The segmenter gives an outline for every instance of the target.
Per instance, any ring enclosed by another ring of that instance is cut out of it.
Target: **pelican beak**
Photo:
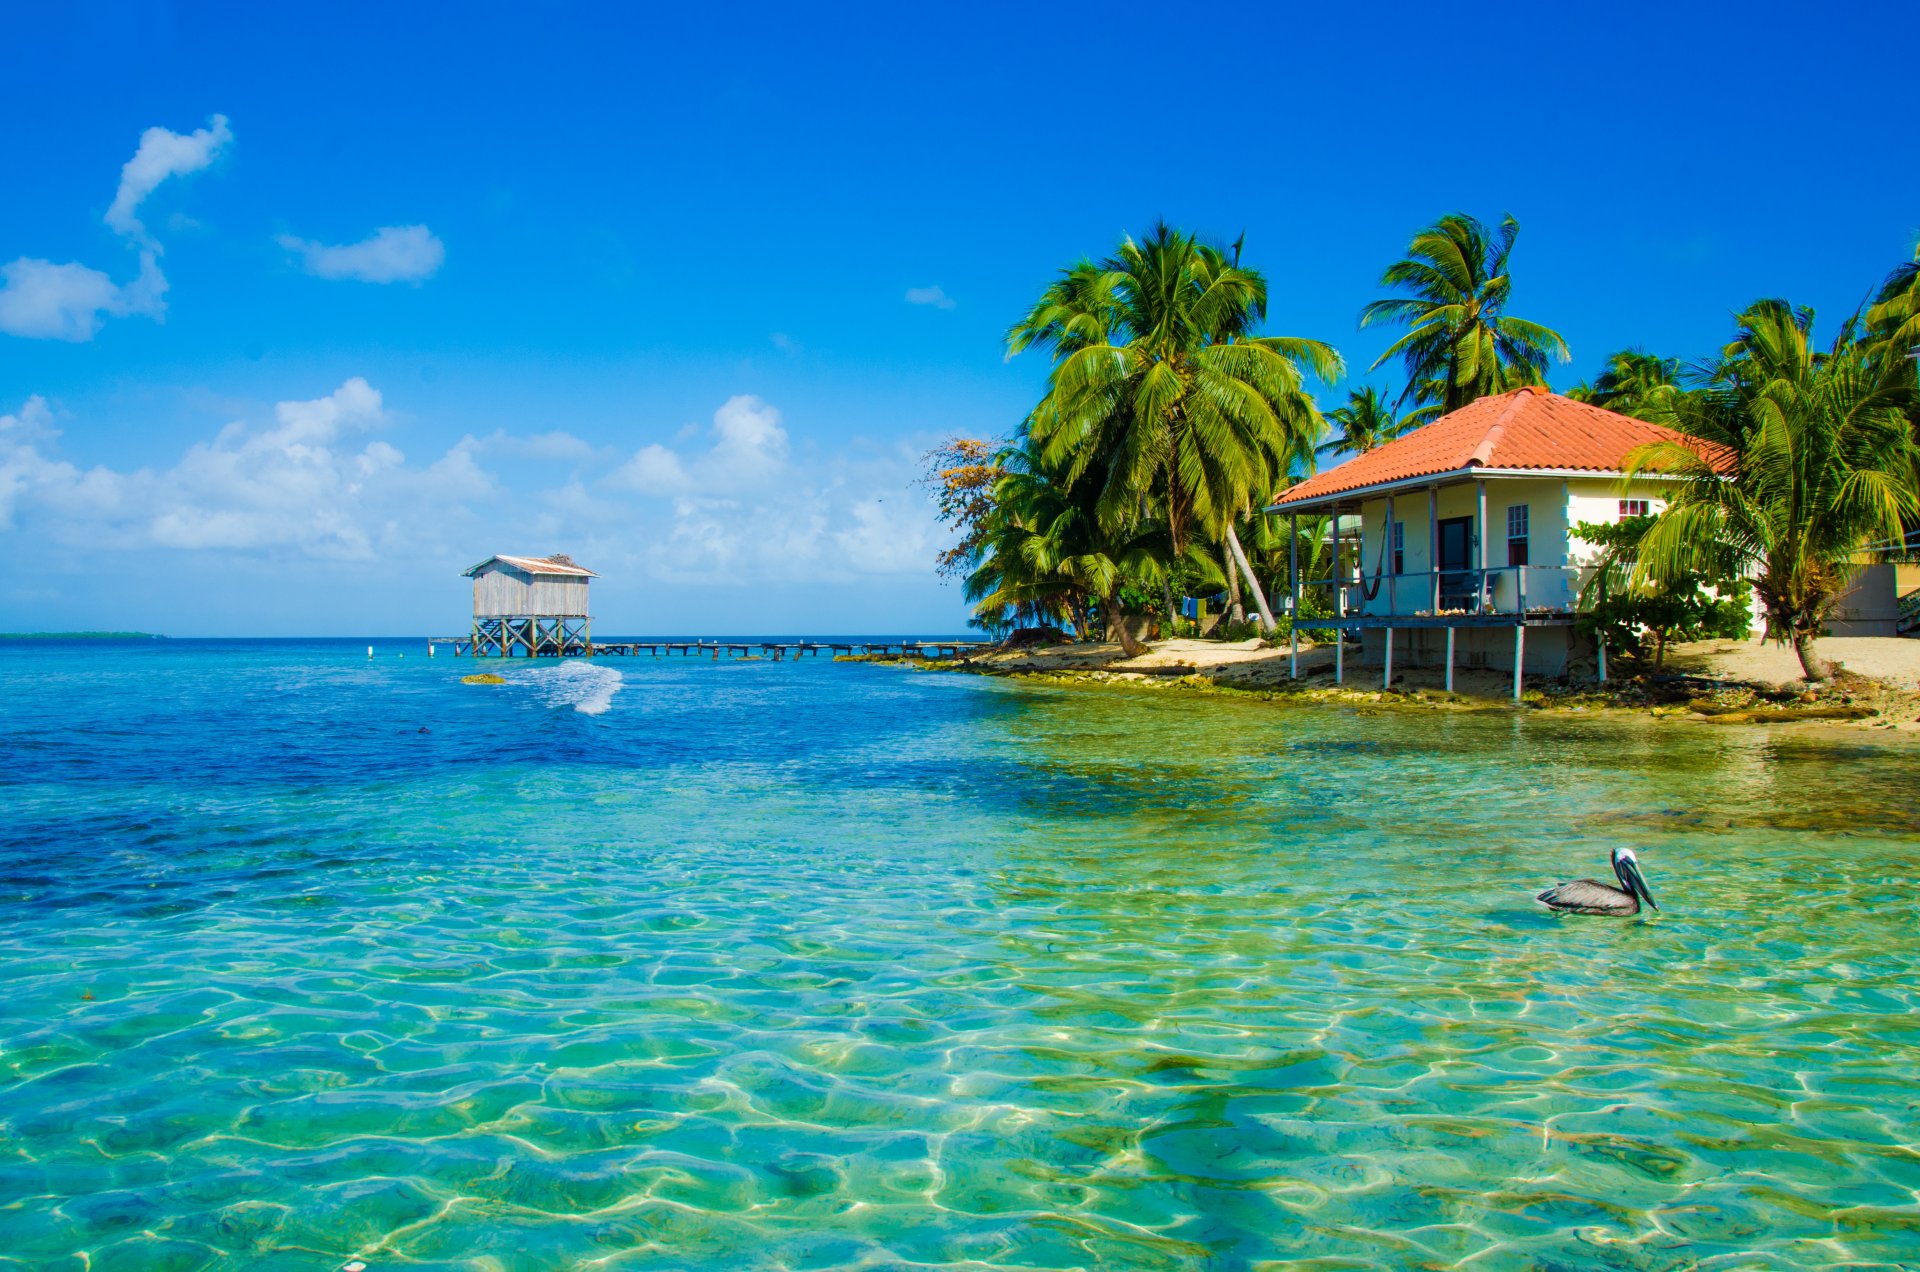
[[[1629,889],[1656,911],[1660,910],[1634,860],[1629,859],[1621,861],[1619,870]]]

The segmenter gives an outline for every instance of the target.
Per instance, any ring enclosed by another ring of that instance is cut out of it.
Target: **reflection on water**
[[[1818,735],[1488,714],[1407,717],[1131,693],[1052,690],[843,665],[632,662],[601,715],[568,710],[530,668],[493,690],[457,684],[466,664],[354,660],[346,647],[286,645],[37,651],[0,660],[7,817],[0,852],[0,1268],[317,1268],[359,1256],[379,1267],[941,1268],[1585,1267],[1821,1267],[1920,1260],[1920,1013],[1912,898],[1920,824],[1914,752]],[[1633,843],[1666,910],[1650,923],[1559,919],[1529,905],[1540,885],[1605,871],[1618,841]]]

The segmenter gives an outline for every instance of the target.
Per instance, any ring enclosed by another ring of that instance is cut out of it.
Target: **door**
[[[1443,608],[1462,608],[1465,599],[1472,588],[1470,573],[1472,562],[1473,518],[1469,516],[1439,520],[1437,527],[1439,537],[1438,552],[1438,567],[1441,573],[1441,589]]]

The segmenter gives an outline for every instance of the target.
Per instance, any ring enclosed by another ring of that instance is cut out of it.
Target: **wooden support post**
[[[1395,523],[1394,497],[1389,493],[1386,503],[1386,517],[1383,533],[1385,537],[1383,548],[1388,565],[1388,581],[1389,605],[1387,613],[1390,617],[1397,614],[1397,578],[1399,562],[1394,557],[1393,539]]]
[[[1346,629],[1342,627],[1335,629],[1336,641],[1336,684],[1344,684],[1344,645]],[[1346,590],[1344,579],[1340,578],[1336,567],[1335,599],[1336,599],[1336,616],[1344,619]],[[1338,555],[1338,522],[1336,513],[1335,521],[1336,543],[1336,566]]]
[[[1394,628],[1389,626],[1384,629],[1386,639],[1383,678],[1383,689],[1390,688],[1392,681],[1392,673],[1394,638]]]
[[[1486,487],[1484,479],[1476,480],[1477,521],[1479,570],[1478,603],[1475,608],[1483,611],[1491,607],[1491,589],[1487,574],[1489,563],[1489,534],[1487,526],[1487,508]]]
[[[1446,629],[1446,659],[1445,688],[1448,693],[1453,693],[1454,687],[1455,648],[1456,629],[1450,626]]]
[[[1437,616],[1440,611],[1440,582],[1437,525],[1437,486],[1428,486],[1429,533],[1428,556],[1430,571],[1430,612]]]
[[[1516,624],[1515,631],[1513,697],[1516,701],[1520,700],[1522,692],[1524,653],[1524,624]]]
[[[1290,514],[1290,599],[1289,603],[1290,633],[1290,678],[1299,679],[1299,625],[1301,592],[1300,588],[1298,538],[1298,513]]]
[[[1595,636],[1596,642],[1598,675],[1599,683],[1604,684],[1607,680],[1607,657],[1604,636],[1596,630]]]

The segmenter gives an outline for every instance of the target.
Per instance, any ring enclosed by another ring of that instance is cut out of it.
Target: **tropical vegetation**
[[[1120,622],[1125,592],[1157,590],[1168,626],[1179,622],[1171,584],[1227,582],[1253,599],[1264,631],[1277,628],[1257,566],[1240,537],[1266,499],[1310,464],[1326,427],[1307,381],[1334,382],[1345,370],[1338,352],[1322,341],[1262,333],[1269,297],[1264,275],[1241,263],[1239,245],[1225,249],[1163,224],[1140,240],[1126,239],[1109,258],[1077,261],[1062,272],[1006,337],[1010,354],[1039,350],[1052,358],[1045,393],[995,460],[991,508],[977,516],[949,515],[971,567],[966,587],[985,626],[1063,617],[1080,628],[1097,608],[1129,650],[1139,647],[1132,623]],[[934,484],[960,511],[971,474],[952,451],[934,456]]]
[[[1813,341],[1813,313],[1776,299],[1759,301],[1739,315],[1737,335],[1716,361],[1695,368],[1693,388],[1659,394],[1650,416],[1685,436],[1640,447],[1629,456],[1628,474],[1658,469],[1674,482],[1669,504],[1639,540],[1636,576],[1665,585],[1690,574],[1749,575],[1764,608],[1770,637],[1793,645],[1808,680],[1825,680],[1830,673],[1813,646],[1867,544],[1896,539],[1920,517],[1920,448],[1915,442],[1916,384],[1913,363],[1886,337],[1850,318],[1824,350]]]
[[[1657,409],[1658,398],[1679,384],[1681,369],[1680,359],[1650,354],[1638,349],[1627,349],[1610,354],[1602,371],[1591,383],[1583,382],[1567,392],[1569,397],[1637,418],[1648,418],[1648,412]]]
[[[1359,324],[1405,327],[1370,370],[1398,361],[1406,379],[1400,392],[1361,384],[1323,414],[1309,386],[1338,382],[1345,366],[1327,342],[1266,332],[1270,283],[1240,252],[1166,225],[1062,270],[1006,335],[1009,356],[1040,352],[1049,360],[1043,393],[1004,441],[958,438],[929,455],[929,482],[955,541],[939,558],[941,572],[962,581],[979,626],[998,633],[1029,625],[1119,640],[1131,654],[1146,636],[1189,631],[1183,598],[1219,599],[1223,631],[1283,632],[1296,616],[1273,608],[1297,559],[1304,580],[1333,573],[1329,524],[1291,525],[1260,511],[1274,493],[1326,463],[1371,451],[1476,398],[1542,382],[1567,345],[1554,329],[1509,313],[1518,225],[1510,215],[1493,228],[1457,212],[1422,230],[1381,278],[1395,292],[1364,307]],[[1635,348],[1617,351],[1569,396],[1672,427],[1682,436],[1635,452],[1632,472],[1661,471],[1673,493],[1660,515],[1577,530],[1604,555],[1584,598],[1587,625],[1621,649],[1648,638],[1656,664],[1669,640],[1738,629],[1750,579],[1774,638],[1793,644],[1809,677],[1824,674],[1811,646],[1862,554],[1920,528],[1920,380],[1920,255],[1896,268],[1824,348],[1813,343],[1811,313],[1777,300],[1758,301],[1739,316],[1736,338],[1710,360],[1692,363]]]
[[[1323,459],[1345,455],[1365,454],[1409,431],[1418,422],[1397,415],[1395,407],[1380,390],[1370,384],[1349,391],[1347,404],[1326,413],[1331,430],[1329,436],[1315,448],[1316,458]]]
[[[1505,312],[1512,288],[1510,263],[1520,226],[1508,215],[1492,233],[1475,217],[1453,213],[1414,236],[1405,257],[1389,266],[1380,283],[1406,293],[1372,301],[1361,310],[1360,327],[1399,323],[1409,328],[1372,364],[1374,370],[1399,357],[1407,380],[1398,405],[1415,404],[1409,419],[1422,424],[1481,397],[1529,384],[1544,384],[1550,362],[1570,359],[1565,340],[1553,329]]]
[[[1651,646],[1650,664],[1657,670],[1663,666],[1668,645],[1675,641],[1714,638],[1738,639],[1749,634],[1751,586],[1723,555],[1717,562],[1722,572],[1714,575],[1699,569],[1677,571],[1655,580],[1638,571],[1641,543],[1657,519],[1651,515],[1630,516],[1615,523],[1575,523],[1572,536],[1601,550],[1600,556],[1582,592],[1580,625],[1587,634],[1600,638],[1608,649],[1645,656]]]

